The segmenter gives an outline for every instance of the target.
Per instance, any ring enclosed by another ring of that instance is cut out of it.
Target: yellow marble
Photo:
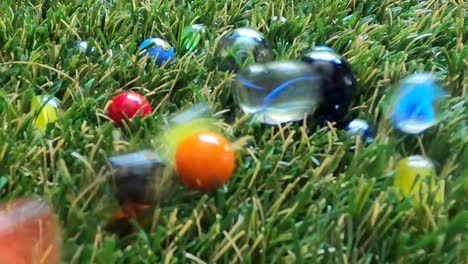
[[[46,131],[47,124],[55,122],[59,116],[59,102],[58,98],[41,96],[35,96],[31,103],[31,112],[36,116],[33,122],[36,127],[42,132]]]
[[[395,187],[399,193],[401,199],[412,195],[415,199],[415,205],[417,205],[421,202],[427,202],[430,193],[435,194],[435,202],[443,202],[444,198],[444,181],[436,181],[436,172],[432,162],[418,155],[414,155],[400,160],[396,165],[394,183]]]

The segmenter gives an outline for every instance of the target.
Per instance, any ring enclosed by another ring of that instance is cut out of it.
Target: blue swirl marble
[[[274,124],[302,120],[305,115],[313,114],[317,106],[322,101],[322,77],[310,67],[307,63],[298,61],[277,61],[260,64],[254,64],[249,66],[237,75],[237,84],[233,91],[233,95],[243,111],[253,115],[256,120],[263,123]]]
[[[175,58],[175,53],[173,48],[166,40],[159,38],[149,38],[142,42],[138,48],[140,50],[144,50],[143,56],[149,56],[155,58],[155,63],[159,66],[163,65],[167,61],[171,61]]]
[[[435,104],[448,94],[444,89],[437,85],[437,80],[431,75],[427,73],[420,73],[418,74],[414,74],[403,81],[396,95],[396,100],[390,114],[390,119],[397,129],[408,134],[418,134],[426,130],[436,124],[439,118],[439,113],[436,108]]]

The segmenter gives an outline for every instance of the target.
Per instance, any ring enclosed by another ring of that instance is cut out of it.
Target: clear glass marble
[[[248,64],[266,62],[274,60],[274,54],[269,44],[262,33],[254,29],[244,27],[242,28],[238,28],[228,33],[221,38],[216,49],[217,62],[218,66],[221,70],[231,70],[236,71],[242,68],[243,66]]]
[[[76,41],[76,46],[78,49],[79,50],[84,53],[91,52],[95,52],[95,48],[94,47],[90,47],[88,42],[86,41],[78,41],[77,43]]]
[[[373,141],[373,136],[374,136],[371,128],[368,122],[364,120],[356,118],[349,123],[346,129],[347,135],[350,137],[358,136],[370,143],[371,142]]]
[[[233,95],[242,110],[248,114],[252,114],[257,121],[268,124],[275,124],[301,120],[305,117],[314,113],[315,109],[322,100],[322,78],[308,64],[300,61],[277,61],[261,64],[252,64],[238,74],[236,85],[233,89]]]
[[[437,123],[440,119],[442,111],[441,107],[442,99],[446,97],[447,94],[445,90],[437,84],[437,79],[429,73],[418,73],[410,76],[403,80],[400,86],[396,91],[393,97],[394,102],[391,109],[390,119],[396,128],[405,133],[410,134],[418,134],[428,129]]]
[[[209,32],[206,26],[202,24],[192,24],[194,25],[189,25],[184,28],[182,32],[182,52],[192,51],[197,53],[202,51],[209,40],[210,36],[209,37]]]

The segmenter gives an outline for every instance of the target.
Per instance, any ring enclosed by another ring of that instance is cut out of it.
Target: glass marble
[[[60,102],[58,98],[46,95],[42,96],[40,95],[34,97],[31,103],[31,113],[36,116],[33,121],[34,125],[43,133],[46,129],[48,124],[55,122],[59,118],[60,110]]]
[[[8,264],[19,263],[41,263],[56,264],[60,263],[61,251],[61,228],[58,218],[48,204],[40,200],[21,197],[0,205],[0,263]]]
[[[90,52],[94,52],[95,50],[94,46],[93,48],[92,46],[89,50],[89,45],[87,41],[78,41],[76,44],[76,46],[80,51],[85,53],[89,51]]]
[[[139,151],[115,156],[110,157],[109,161],[112,166],[113,172],[112,176],[112,181],[117,197],[121,203],[142,204],[150,204],[154,203],[157,197],[157,184],[162,176],[166,165],[162,161],[157,153],[148,149]]]
[[[216,50],[217,62],[219,69],[227,71],[231,70],[236,71],[240,70],[243,66],[257,62],[258,63],[273,61],[274,59],[274,54],[269,44],[263,34],[255,29],[243,27],[242,28],[238,28],[224,35],[219,42]]]
[[[405,133],[410,134],[418,134],[428,129],[437,123],[440,119],[442,111],[440,107],[441,100],[447,95],[446,91],[438,85],[435,77],[429,73],[418,73],[410,76],[403,80],[400,86],[397,90],[394,96],[394,102],[391,109],[390,119],[396,128]]]
[[[177,147],[183,139],[192,134],[201,131],[211,131],[215,132],[220,131],[220,128],[209,104],[203,103],[195,103],[197,104],[187,106],[167,118],[155,138],[154,143],[158,152],[164,161],[170,164],[174,161],[175,153]]]
[[[243,111],[254,116],[256,121],[268,124],[275,124],[302,120],[305,116],[312,115],[322,100],[322,80],[320,75],[311,67],[306,63],[299,61],[276,61],[262,64],[253,64],[237,74],[237,80],[236,85],[233,89],[233,94],[235,99]]]
[[[210,37],[209,32],[206,26],[202,24],[195,24],[187,26],[183,29],[182,36],[182,51],[186,52],[188,51],[199,52],[203,50]]]
[[[285,17],[281,16],[282,17],[274,16],[273,16],[271,20],[271,22],[275,23],[284,24],[288,21],[287,20]]]
[[[436,172],[433,163],[429,160],[418,155],[414,155],[398,161],[395,168],[394,185],[400,196],[401,199],[411,195],[415,198],[416,205],[420,202],[424,202],[428,199],[429,193],[434,193],[435,201],[440,202],[444,199],[443,181],[439,181],[436,186]]]
[[[374,136],[371,128],[368,122],[364,120],[356,118],[349,123],[346,130],[348,136],[352,137],[355,136],[359,136],[364,140],[371,142],[373,141],[373,136]]]
[[[323,95],[325,99],[321,103],[314,115],[316,117],[325,121],[335,122],[339,122],[343,121],[348,111],[352,101],[353,92],[356,81],[350,65],[347,60],[335,52],[332,48],[325,46],[319,46],[311,49],[302,57],[302,61],[307,63],[317,72],[322,76]]]
[[[150,38],[142,42],[138,48],[143,52],[142,56],[148,56],[152,58],[158,66],[160,66],[167,62],[171,62],[175,57],[175,52],[173,48],[166,40],[159,38]]]

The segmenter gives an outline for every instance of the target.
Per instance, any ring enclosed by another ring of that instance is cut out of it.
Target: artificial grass
[[[216,0],[170,1],[19,1],[2,1],[0,5],[0,124],[0,202],[24,195],[42,197],[52,203],[63,225],[63,263],[374,263],[468,263],[468,159],[466,94],[467,90],[467,17],[465,1],[268,1]],[[367,145],[330,126],[318,127],[312,122],[271,127],[252,123],[239,111],[230,94],[234,75],[216,70],[214,60],[215,44],[225,30],[241,26],[251,26],[263,32],[272,43],[277,60],[298,59],[307,47],[328,44],[350,61],[358,83],[350,116],[363,118],[373,123],[377,133],[374,143]],[[211,193],[198,195],[178,190],[171,191],[155,210],[148,226],[134,225],[135,232],[120,236],[106,229],[106,208],[115,201],[106,181],[108,174],[104,169],[109,156],[155,146],[155,133],[163,117],[190,103],[209,102],[217,111],[230,110],[224,117],[230,125],[225,133],[233,140],[248,135],[252,136],[239,154],[238,170],[226,186]],[[439,74],[450,96],[442,121],[419,137],[405,135],[393,129],[384,116],[386,102],[394,86],[405,76],[420,71],[432,71]],[[392,188],[394,165],[399,158],[415,154],[424,154],[434,161],[439,177],[446,181],[445,203],[440,206],[428,205],[414,209],[410,200],[399,201]],[[211,41],[206,54],[178,54],[175,65],[161,67],[148,65],[137,57],[137,46],[147,37],[161,36],[180,51],[182,27],[191,23],[204,23],[211,30]],[[155,110],[153,117],[136,120],[129,128],[119,130],[107,119],[105,109],[112,96],[126,90],[134,90],[146,95]],[[49,127],[45,134],[37,133],[32,125],[33,115],[28,112],[33,95],[54,94],[62,99],[65,112],[60,120]],[[97,53],[81,54],[72,44],[79,39],[86,40],[97,49]],[[272,16],[285,16],[287,24],[270,23]]]

